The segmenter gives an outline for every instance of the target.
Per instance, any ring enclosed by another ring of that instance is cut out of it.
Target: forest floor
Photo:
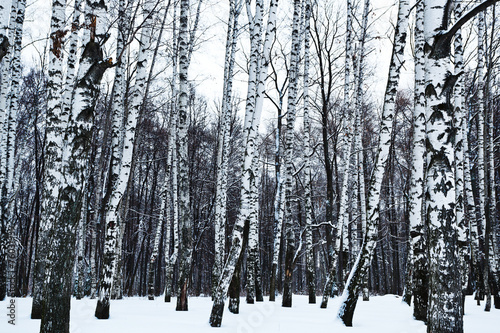
[[[352,328],[345,327],[335,316],[339,305],[339,298],[330,299],[328,309],[319,309],[320,297],[317,298],[318,304],[308,304],[308,296],[294,295],[292,308],[281,308],[281,296],[273,303],[266,301],[252,305],[246,304],[245,299],[241,297],[240,314],[236,315],[229,312],[226,307],[221,328],[215,329],[210,327],[208,323],[212,302],[209,297],[190,297],[188,312],[175,312],[175,299],[170,303],[164,303],[161,296],[150,302],[145,298],[135,297],[111,302],[110,320],[97,320],[94,316],[96,301],[86,298],[82,300],[72,300],[70,332],[75,333],[121,333],[125,332],[150,333],[158,332],[191,333],[265,333],[269,332],[306,333],[340,332],[359,333],[426,333],[426,328],[424,324],[412,318],[412,308],[402,303],[400,297],[392,295],[371,297],[369,302],[358,301]],[[500,332],[500,310],[494,308],[488,313],[483,311],[484,303],[478,307],[472,297],[468,296],[466,302],[466,313],[464,317],[465,333],[495,333]],[[8,323],[9,317],[4,314],[1,315],[0,333],[35,333],[39,331],[40,320],[30,320],[31,298],[16,299],[15,327]],[[10,304],[8,299],[0,303],[3,312],[8,313],[6,307]]]

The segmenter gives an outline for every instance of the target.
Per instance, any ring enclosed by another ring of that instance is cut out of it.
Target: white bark
[[[63,134],[66,126],[66,120],[61,117],[61,105],[59,97],[61,93],[63,60],[61,51],[65,16],[66,0],[53,0],[52,5],[52,12],[50,34],[50,48],[48,66],[48,75],[50,83],[48,86],[47,99],[46,128],[46,138],[44,156],[44,181],[42,194],[41,215],[38,242],[36,252],[33,288],[33,302],[31,318],[41,318],[42,304],[42,292],[45,279],[48,252],[47,235],[48,231],[54,224],[56,216],[53,203],[58,201],[60,184],[62,177],[60,170],[62,165]]]
[[[177,145],[178,149],[179,187],[179,231],[180,239],[179,266],[179,278],[178,282],[179,294],[177,300],[176,311],[188,311],[188,306],[187,289],[188,287],[192,256],[193,247],[192,240],[192,231],[193,223],[190,206],[189,195],[189,175],[188,136],[188,130],[190,123],[190,119],[188,107],[189,94],[188,79],[189,55],[188,22],[189,0],[180,0],[179,30],[178,43],[179,55],[179,91],[177,104],[178,112],[178,134]]]
[[[134,88],[131,93],[129,107],[122,139],[114,132],[112,142],[113,148],[119,150],[114,157],[119,159],[112,166],[112,182],[112,191],[105,213],[106,237],[104,255],[107,260],[104,266],[104,277],[101,284],[96,312],[96,317],[106,320],[109,316],[109,300],[117,263],[117,257],[121,254],[116,252],[118,237],[120,206],[131,175],[132,162],[135,143],[137,122],[143,101],[143,95],[148,73],[148,59],[151,55],[152,12],[156,4],[151,0],[146,0],[143,6],[143,25],[141,31],[140,43]],[[118,84],[116,94],[123,94],[123,81],[114,81]],[[117,127],[121,127],[120,117],[113,120],[113,132]],[[116,96],[116,103],[122,103],[123,97]],[[124,71],[119,74],[124,76]],[[121,70],[119,65],[117,72]],[[116,112],[124,112],[117,109]]]
[[[369,190],[367,208],[367,228],[362,247],[354,266],[350,273],[342,296],[345,300],[342,304],[339,311],[339,316],[347,326],[352,326],[352,318],[357,300],[358,295],[362,286],[362,282],[367,274],[369,266],[376,243],[379,219],[379,203],[381,186],[386,164],[388,158],[391,141],[391,136],[395,106],[395,98],[399,79],[400,71],[404,61],[403,57],[406,40],[410,7],[409,1],[405,0],[400,0],[399,5],[398,18],[394,38],[393,50],[391,60],[382,113],[378,151],[369,185]]]
[[[425,90],[424,47],[425,39],[424,41],[423,3],[417,6],[417,15],[415,27],[415,84],[413,117],[412,170],[410,184],[410,202],[409,211],[410,233],[410,261],[408,264],[412,266],[412,275],[409,277],[412,281],[411,287],[414,298],[414,317],[418,320],[426,320],[427,312],[427,262],[425,250],[426,249],[425,228],[422,209],[424,188],[425,130]]]
[[[263,0],[257,0],[255,17],[252,18],[250,12],[251,48],[250,70],[249,72],[247,102],[243,131],[245,143],[245,152],[243,165],[241,194],[242,193],[240,213],[234,226],[232,237],[231,249],[227,259],[215,293],[214,302],[210,319],[210,325],[213,327],[220,327],[222,320],[224,302],[234,270],[242,248],[242,240],[244,226],[254,212],[250,205],[251,201],[251,180],[253,179],[252,170],[252,162],[255,151],[255,141],[258,131],[258,127],[262,110],[262,104],[264,95],[265,81],[267,77],[267,69],[269,62],[271,44],[275,37],[277,1],[271,0],[269,8],[269,15],[267,25],[266,35],[263,49],[260,51],[261,32],[263,11]],[[259,77],[257,77],[257,70],[259,62],[262,64]],[[247,11],[249,11],[250,4],[247,1]],[[259,82],[257,89],[255,88],[257,82]],[[255,91],[257,91],[257,100]]]
[[[285,138],[284,164],[285,168],[284,176],[285,182],[284,190],[285,194],[284,229],[286,241],[285,260],[285,274],[282,306],[287,307],[292,307],[292,281],[294,266],[293,259],[295,252],[295,231],[294,233],[295,224],[293,220],[292,192],[293,170],[294,137],[295,135],[294,129],[297,106],[297,102],[299,67],[299,62],[301,39],[299,35],[301,4],[299,0],[294,0],[294,7],[292,29],[292,42],[290,56],[288,76],[289,80],[287,106],[287,110]]]
[[[462,281],[462,289],[463,297],[465,297],[465,291],[468,285],[469,269],[469,253],[467,237],[469,230],[466,224],[464,209],[465,204],[464,187],[464,183],[465,179],[464,174],[464,126],[467,119],[465,115],[463,102],[464,90],[462,74],[464,68],[463,59],[462,33],[460,28],[455,35],[454,46],[455,73],[458,77],[454,89],[454,125],[456,129],[455,142],[455,175],[456,197],[456,220],[458,240],[459,260],[461,269]],[[461,3],[455,0],[455,10],[454,8],[455,21],[459,19],[462,13]]]
[[[224,86],[223,93],[219,139],[218,143],[216,192],[215,215],[214,230],[215,228],[215,251],[214,264],[212,278],[212,293],[214,292],[223,269],[225,248],[225,230],[226,214],[227,192],[227,181],[229,150],[230,146],[229,142],[230,138],[229,131],[232,113],[232,107],[231,103],[232,95],[232,87],[233,73],[239,28],[238,21],[242,6],[242,0],[235,1],[230,0],[230,12],[227,29],[226,49],[224,71]]]
[[[306,245],[305,249],[306,255],[306,280],[308,291],[310,304],[316,303],[316,287],[314,254],[312,228],[313,219],[312,188],[311,160],[312,160],[311,124],[309,112],[309,87],[310,83],[309,79],[310,57],[310,22],[312,7],[310,0],[306,0],[304,6],[304,28],[303,32],[304,40],[303,98],[304,146],[304,159],[305,163],[304,172],[305,177],[304,182],[305,212],[305,237]]]
[[[351,168],[349,166],[351,157],[354,119],[352,112],[350,96],[351,74],[352,42],[351,38],[353,9],[351,0],[347,0],[346,44],[346,48],[344,82],[344,98],[343,103],[344,119],[344,130],[339,139],[339,144],[342,154],[339,165],[339,173],[343,175],[341,184],[340,205],[336,227],[334,230],[333,244],[334,252],[333,259],[330,265],[326,282],[324,287],[321,308],[326,308],[331,291],[338,274],[337,267],[340,261],[341,251],[347,248],[347,238],[347,231],[349,218],[348,205],[348,191]],[[342,277],[338,283],[343,284]]]

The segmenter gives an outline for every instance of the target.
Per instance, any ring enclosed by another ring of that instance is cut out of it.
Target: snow
[[[372,296],[369,302],[358,301],[352,328],[346,328],[336,316],[336,311],[340,304],[340,298],[331,299],[327,309],[320,309],[318,304],[308,304],[308,297],[304,295],[294,295],[292,308],[281,308],[281,297],[277,297],[276,302],[268,302],[266,297],[265,302],[248,305],[242,297],[240,305],[240,314],[236,315],[227,311],[227,301],[221,328],[211,328],[208,323],[212,302],[210,297],[190,297],[188,312],[175,312],[176,299],[169,303],[163,303],[163,297],[157,297],[155,301],[149,301],[145,298],[135,297],[117,301],[111,301],[110,320],[98,320],[94,316],[96,301],[87,298],[80,300],[72,299],[71,320],[70,333],[92,332],[96,333],[141,332],[172,332],[195,333],[212,332],[250,333],[285,332],[290,333],[327,332],[378,333],[426,333],[426,325],[412,318],[412,309],[402,302],[400,297],[392,295],[380,296]],[[479,332],[486,333],[498,332],[500,325],[500,310],[492,308],[491,312],[483,312],[484,303],[477,307],[472,297],[468,295],[466,303],[466,313],[464,317],[464,325],[465,333]],[[16,299],[16,326],[9,325],[4,314],[0,324],[0,333],[35,333],[39,331],[40,320],[30,320],[31,298]],[[7,302],[0,302],[2,310],[6,311]]]

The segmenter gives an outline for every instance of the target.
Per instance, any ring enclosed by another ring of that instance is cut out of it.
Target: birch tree
[[[54,222],[56,209],[53,209],[53,203],[58,201],[59,193],[59,186],[62,177],[60,173],[62,161],[63,137],[67,119],[63,118],[59,97],[62,87],[63,79],[62,74],[63,64],[62,49],[61,51],[65,16],[66,1],[52,1],[52,13],[50,29],[50,47],[48,69],[47,103],[44,160],[44,181],[42,193],[41,218],[38,242],[35,255],[33,301],[31,315],[31,319],[41,319],[44,297],[42,292],[46,275],[45,271],[48,259],[49,242],[48,238],[50,229]]]
[[[237,39],[239,32],[238,18],[242,8],[242,1],[238,1],[230,0],[229,18],[227,26],[227,30],[226,47],[224,69],[224,85],[222,101],[221,120],[217,154],[217,182],[215,212],[215,254],[212,278],[212,292],[214,292],[224,264],[225,242],[226,206],[227,204],[227,181],[229,150],[229,129],[232,111],[231,109],[232,89],[232,84],[237,43]]]
[[[260,45],[262,40],[262,27],[264,4],[262,0],[256,0],[255,5],[255,15],[250,14],[250,5],[247,1],[247,10],[250,20],[251,48],[247,100],[244,122],[245,150],[242,173],[241,202],[240,212],[233,229],[231,248],[216,290],[212,311],[209,322],[212,327],[220,327],[224,308],[224,302],[242,247],[242,238],[245,225],[254,211],[251,207],[251,182],[254,178],[252,170],[252,162],[255,152],[255,143],[262,110],[262,105],[269,61],[271,44],[274,39],[276,26],[276,13],[278,2],[274,0],[270,1],[268,19],[265,38],[262,49]],[[259,69],[258,62],[262,64]]]
[[[479,241],[480,245],[480,257],[482,264],[482,275],[486,297],[485,311],[489,311],[491,307],[491,294],[489,280],[488,236],[486,232],[487,227],[486,210],[486,192],[487,186],[485,174],[486,172],[485,157],[485,137],[484,133],[485,125],[484,119],[485,115],[484,86],[484,40],[485,28],[484,13],[480,12],[477,17],[478,33],[477,41],[478,45],[477,58],[478,62],[477,67],[478,74],[477,91],[477,146],[478,144],[477,155],[478,182],[479,212],[480,220],[478,226]]]
[[[347,229],[348,215],[347,204],[348,206],[348,193],[350,169],[349,165],[352,149],[353,125],[353,121],[350,96],[352,45],[352,22],[353,10],[351,1],[347,0],[346,44],[345,53],[344,89],[343,104],[343,109],[345,117],[344,126],[344,133],[340,134],[341,138],[339,144],[342,151],[342,156],[340,160],[340,172],[343,176],[341,184],[340,204],[337,219],[336,227],[333,234],[333,259],[330,263],[327,279],[324,287],[321,308],[326,308],[331,291],[338,274],[342,276],[342,272],[337,270],[340,260],[341,254],[342,237]],[[337,283],[342,284],[342,278]]]
[[[357,174],[359,197],[359,212],[361,221],[362,237],[363,238],[366,231],[366,202],[364,170],[364,156],[362,142],[362,136],[363,130],[362,117],[364,98],[364,70],[365,48],[368,31],[368,19],[370,11],[370,0],[365,0],[362,19],[361,35],[359,42],[358,69],[356,87],[356,103],[355,138],[355,146],[357,162]],[[363,301],[369,301],[369,292],[367,282],[367,277],[365,277],[363,288]],[[360,243],[357,247],[359,252]]]
[[[407,264],[412,266],[412,270],[410,290],[412,288],[414,307],[413,314],[415,319],[425,321],[427,316],[428,282],[427,273],[426,238],[426,231],[422,212],[424,184],[425,129],[425,104],[424,85],[425,81],[424,62],[424,31],[423,12],[424,14],[423,2],[417,4],[416,14],[415,33],[415,85],[413,119],[413,134],[412,167],[411,181],[409,218],[410,224],[410,254],[411,262]]]
[[[457,80],[454,87],[454,125],[456,129],[455,144],[455,172],[456,178],[455,182],[456,190],[456,207],[457,231],[458,235],[457,244],[459,248],[459,257],[462,281],[461,280],[463,303],[465,302],[465,296],[468,283],[468,279],[470,271],[468,262],[472,259],[469,255],[469,249],[467,236],[470,232],[465,219],[465,196],[464,192],[465,184],[464,169],[466,167],[464,156],[464,140],[466,140],[464,126],[467,118],[465,116],[463,98],[464,94],[463,79],[462,73],[464,68],[462,37],[462,32],[459,28],[455,34],[454,43],[454,74],[458,76]],[[462,7],[460,1],[455,1],[454,17],[455,21],[459,19],[462,14]]]
[[[304,6],[304,28],[303,32],[304,44],[303,95],[304,148],[304,157],[305,163],[304,172],[305,176],[304,185],[305,209],[306,229],[305,233],[306,249],[306,280],[308,289],[309,303],[316,304],[316,286],[315,267],[313,241],[312,228],[313,216],[312,193],[312,183],[311,162],[312,158],[311,139],[311,122],[309,114],[309,87],[310,83],[309,79],[310,57],[310,35],[311,1],[306,0]]]
[[[0,95],[0,124],[1,128],[0,165],[0,252],[3,256],[0,260],[0,299],[4,299],[6,293],[7,263],[5,258],[7,257],[7,246],[8,230],[15,230],[11,226],[13,226],[12,216],[12,204],[14,192],[14,164],[15,144],[17,125],[17,115],[18,111],[22,69],[21,64],[21,51],[23,27],[26,1],[24,0],[12,2],[9,33],[12,46],[8,46],[7,36],[0,35],[0,38],[4,38],[0,48],[5,47],[9,48],[5,52],[5,60],[2,67],[2,83]]]
[[[452,120],[453,107],[451,95],[458,76],[451,74],[450,47],[451,39],[462,25],[475,15],[496,1],[485,1],[461,17],[453,26],[449,27],[448,1],[441,1],[425,2],[424,13],[425,58],[426,62],[425,68],[426,78],[425,90],[426,104],[427,161],[426,180],[426,223],[428,227],[429,281],[428,332],[463,332],[461,276],[455,272],[459,264],[456,248],[457,236],[455,230],[456,226],[455,205],[455,176],[452,167],[454,162]]]
[[[379,213],[379,202],[381,186],[389,151],[391,141],[393,120],[395,107],[395,97],[399,79],[400,71],[404,61],[403,57],[406,40],[410,7],[409,1],[401,0],[399,4],[398,17],[395,29],[393,48],[389,70],[389,75],[386,87],[380,129],[380,133],[378,149],[374,167],[369,184],[369,188],[367,208],[367,229],[363,239],[363,243],[354,265],[350,273],[342,296],[343,300],[338,315],[342,320],[346,326],[352,326],[352,319],[356,305],[359,293],[368,270],[372,255],[376,242],[378,223],[380,218]]]
[[[179,290],[176,311],[188,311],[188,304],[187,292],[192,256],[192,231],[193,225],[189,201],[189,181],[188,139],[189,118],[188,107],[188,101],[189,97],[188,84],[188,49],[189,45],[188,34],[188,22],[189,0],[181,0],[180,5],[178,46],[179,48],[179,92],[177,105],[178,111],[178,136],[177,143],[178,147],[179,177],[179,229],[180,241],[179,264],[179,273],[178,286]]]
[[[47,297],[42,311],[41,332],[69,332],[69,311],[70,305],[73,259],[75,248],[75,233],[76,225],[80,217],[83,191],[87,178],[87,166],[89,154],[95,104],[97,99],[101,79],[106,69],[112,65],[110,59],[104,59],[101,47],[107,39],[105,27],[103,21],[106,8],[103,2],[92,4],[92,24],[90,28],[90,37],[81,56],[77,77],[77,82],[73,94],[72,109],[68,119],[68,125],[64,135],[62,154],[62,169],[64,178],[61,179],[60,194],[57,203],[57,214],[50,230],[49,237],[51,248],[49,252],[45,286]]]
[[[284,287],[282,303],[283,307],[292,307],[292,281],[294,266],[293,264],[295,252],[295,237],[292,204],[293,156],[294,148],[294,129],[297,105],[298,78],[300,47],[301,42],[299,35],[300,21],[301,1],[295,0],[294,7],[292,29],[292,43],[290,57],[290,65],[288,74],[289,78],[289,86],[288,91],[285,144],[285,184],[284,188],[285,192],[285,212],[284,216],[286,245],[285,252],[285,272]]]
[[[111,167],[111,192],[110,199],[106,208],[105,222],[106,230],[106,239],[104,251],[103,277],[100,284],[99,296],[96,308],[95,315],[98,319],[109,319],[110,296],[117,263],[117,257],[121,254],[116,250],[120,235],[120,211],[122,200],[130,178],[135,144],[137,123],[143,100],[143,95],[148,73],[148,60],[152,53],[151,47],[152,15],[155,5],[155,1],[149,0],[144,3],[143,10],[143,25],[141,33],[134,88],[132,92],[124,129],[120,131],[124,115],[124,106],[123,102],[124,90],[123,78],[125,67],[118,66],[116,70],[118,75],[115,79],[116,89],[115,88],[114,106],[113,135],[112,133],[113,157]],[[124,45],[125,35],[117,39],[120,61],[124,61],[122,57]],[[126,17],[124,17],[123,25],[126,21]],[[124,2],[120,4],[125,6]]]

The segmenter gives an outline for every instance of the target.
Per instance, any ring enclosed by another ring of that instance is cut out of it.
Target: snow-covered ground
[[[421,322],[413,320],[411,308],[401,302],[401,298],[393,295],[374,297],[368,302],[359,301],[354,317],[352,329],[346,327],[334,317],[339,304],[338,298],[330,300],[328,310],[320,309],[319,304],[309,305],[306,296],[294,295],[292,308],[282,308],[280,296],[275,304],[267,301],[253,305],[246,304],[244,298],[241,299],[239,316],[225,310],[221,328],[211,328],[208,323],[212,303],[209,297],[190,297],[188,312],[175,312],[175,298],[172,303],[164,303],[161,297],[149,302],[146,298],[129,298],[111,303],[111,316],[109,320],[98,320],[93,316],[96,300],[85,299],[79,301],[72,299],[71,320],[71,333],[78,333],[120,333],[125,332],[150,333],[159,332],[200,333],[204,332],[259,333],[273,332],[302,333],[342,332],[357,333],[365,332],[375,333],[379,332],[390,333],[426,333],[426,326]],[[500,310],[494,309],[489,313],[483,312],[483,306],[478,307],[472,298],[468,296],[466,304],[466,314],[464,318],[465,332],[500,333]],[[16,299],[16,325],[12,326],[6,321],[10,318],[6,314],[9,301],[0,302],[3,312],[0,327],[0,333],[35,333],[39,331],[40,320],[30,320],[31,298]]]

